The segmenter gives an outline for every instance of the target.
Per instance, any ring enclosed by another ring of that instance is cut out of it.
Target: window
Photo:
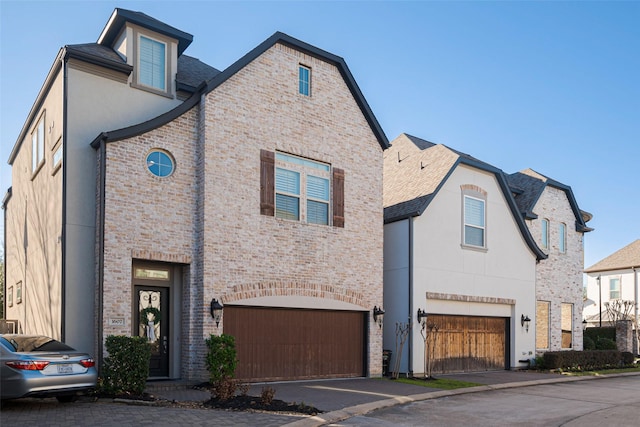
[[[280,152],[276,153],[266,150],[261,150],[260,159],[260,213],[263,215],[315,224],[333,225],[335,227],[344,228],[344,185],[345,175],[343,169],[333,168],[328,164]]]
[[[573,318],[573,304],[567,303],[561,303],[561,319],[562,341],[562,349],[572,349],[572,340]]]
[[[279,218],[302,221],[309,223],[329,225],[329,203],[330,165],[281,153],[276,153],[275,196],[275,216]]]
[[[559,225],[559,237],[558,235],[559,243],[558,241],[559,248],[559,252],[561,253],[565,253],[566,251],[566,225],[562,223],[560,224]]]
[[[170,155],[166,152],[161,150],[156,149],[151,151],[147,156],[146,161],[148,170],[154,175],[160,177],[166,177],[172,174],[174,170],[174,164],[173,160]]]
[[[536,310],[536,348],[541,349],[549,349],[549,343],[550,307],[550,301],[537,301]]]
[[[481,247],[485,247],[485,201],[477,198],[465,195],[464,200],[464,244],[467,245]]]
[[[7,295],[7,303],[9,307],[12,307],[13,305],[13,286],[11,286],[8,288]]]
[[[166,91],[166,45],[163,43],[144,36],[140,36],[139,41],[139,84],[151,87],[162,91]]]
[[[16,285],[16,304],[20,304],[22,301],[22,281],[19,281]]]
[[[52,174],[56,172],[61,166],[63,154],[62,145],[62,138],[59,138],[57,142],[54,146],[53,149],[52,160],[53,168],[53,172]]]
[[[547,219],[542,219],[541,226],[541,238],[542,248],[544,249],[548,249],[549,245],[549,220]]]
[[[311,69],[307,67],[300,65],[299,68],[299,93],[306,96],[311,96]]]
[[[44,115],[40,119],[37,125],[32,134],[32,173],[36,173],[44,161]]]
[[[616,299],[620,299],[621,295],[620,294],[620,279],[618,278],[610,278],[609,284],[610,289],[610,293],[609,297],[611,300]]]

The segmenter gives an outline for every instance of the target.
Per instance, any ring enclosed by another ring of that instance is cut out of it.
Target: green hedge
[[[633,354],[626,352],[623,353],[617,350],[592,350],[590,351],[563,351],[547,352],[543,354],[543,361],[545,369],[584,370],[591,370],[623,367],[633,365]]]
[[[598,341],[598,338],[605,338],[614,341],[616,340],[616,331],[615,327],[589,327],[584,330],[584,336],[589,338],[596,342]]]
[[[129,394],[134,395],[142,395],[146,387],[146,382],[149,375],[149,366],[151,354],[151,349],[150,345],[146,339],[142,337],[116,336],[111,335],[106,338],[106,349],[109,355],[104,361],[103,372],[99,382],[99,388],[101,392],[111,395]]]

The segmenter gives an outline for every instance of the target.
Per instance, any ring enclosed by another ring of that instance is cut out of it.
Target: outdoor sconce
[[[525,327],[526,332],[528,333],[529,329],[530,322],[531,320],[528,315],[526,317],[523,313],[523,315],[521,315],[521,326]]]
[[[587,327],[588,321],[587,323],[586,319],[583,319],[582,323],[582,327],[583,331],[585,331]]]
[[[420,309],[418,309],[417,314],[417,322],[424,326],[424,324],[426,324],[427,315],[426,311],[424,311]]]
[[[383,322],[383,317],[385,313],[385,311],[380,307],[374,306],[373,311],[373,316],[374,322],[376,322],[380,328],[382,328]]]
[[[217,299],[213,298],[211,302],[210,311],[212,317],[215,321],[216,323],[216,327],[218,327],[221,319],[223,309],[223,305],[219,303]]]

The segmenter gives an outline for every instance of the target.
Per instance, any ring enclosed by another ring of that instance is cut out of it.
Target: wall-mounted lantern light
[[[223,309],[223,305],[219,303],[217,299],[213,298],[211,302],[210,311],[212,317],[215,321],[216,323],[216,327],[218,327],[221,320],[222,313]]]
[[[426,320],[428,316],[426,312],[420,309],[418,309],[417,314],[417,322],[424,328],[426,325]]]
[[[383,324],[383,319],[385,312],[381,307],[374,306],[373,311],[373,317],[375,324],[376,322],[381,329]]]
[[[587,323],[586,319],[583,319],[582,323],[582,327],[583,331],[585,331],[587,327],[588,321]]]
[[[530,331],[529,330],[530,322],[531,320],[528,315],[521,314],[521,326],[525,327],[526,332]]]

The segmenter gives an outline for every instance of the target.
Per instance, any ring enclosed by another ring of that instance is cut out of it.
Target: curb
[[[286,424],[282,427],[316,427],[339,422],[357,416],[364,415],[373,411],[403,404],[435,399],[443,397],[474,393],[486,391],[500,390],[540,385],[571,382],[640,375],[640,373],[631,372],[626,373],[585,376],[571,376],[556,378],[486,385],[450,390],[443,390],[405,396],[397,396],[393,398],[362,404],[309,417]]]

